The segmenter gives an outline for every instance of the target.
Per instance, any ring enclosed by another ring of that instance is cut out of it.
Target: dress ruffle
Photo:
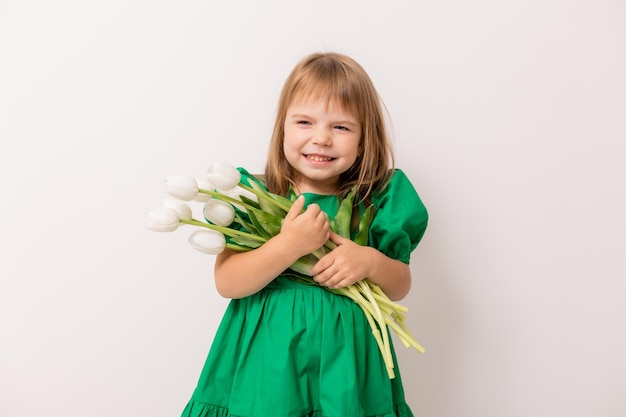
[[[191,400],[187,405],[181,417],[261,417],[259,416],[242,416],[228,413],[230,411],[226,408],[204,403],[199,401]],[[323,414],[322,411],[314,410],[304,414],[289,416],[282,416],[270,415],[273,417],[414,417],[408,405],[403,403],[394,406],[394,411],[388,413],[365,416],[366,415],[350,416],[331,416]],[[264,416],[271,417],[267,414],[264,414]]]

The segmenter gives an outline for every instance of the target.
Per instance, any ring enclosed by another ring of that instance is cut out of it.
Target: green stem
[[[327,249],[332,250],[337,248],[338,247],[335,243],[330,240],[328,240],[324,245]]]
[[[180,223],[188,224],[208,228],[219,232],[225,235],[232,237],[239,237],[239,236],[248,238],[262,242],[266,242],[266,239],[256,235],[226,227],[220,226],[199,221],[195,219],[188,220],[184,219],[179,219]]]
[[[357,289],[352,285],[346,288],[349,291],[344,291],[343,295],[344,295],[350,298],[361,307],[364,314],[371,328],[374,337],[376,341],[383,359],[385,359],[385,345],[383,340],[381,337],[381,331],[374,320],[371,309],[372,308]],[[386,360],[385,361],[389,379],[395,379],[395,373],[393,367],[393,360],[390,367]]]
[[[270,197],[266,192],[262,192],[251,187],[247,185],[240,181],[239,186],[248,191],[253,193],[264,200],[273,204],[277,207],[286,212],[291,208],[284,205],[278,201]]]
[[[378,285],[375,284],[368,280],[369,285],[372,289],[374,296],[377,300],[381,301],[389,306],[395,310],[400,311],[404,313],[408,312],[408,308],[398,303],[391,301]]]
[[[390,348],[388,331],[387,330],[386,322],[378,305],[367,282],[359,281],[358,283],[360,286],[362,291],[372,306],[375,312],[375,317],[378,322],[383,338],[383,344],[385,348],[384,356],[385,362],[388,368],[393,368],[393,361]]]
[[[387,325],[393,329],[400,338],[405,338],[407,342],[419,352],[424,354],[425,348],[420,345],[415,339],[408,331],[404,325],[400,323],[397,323],[391,320],[387,320]]]
[[[248,209],[256,209],[256,207],[254,207],[239,200],[235,198],[230,197],[218,192],[203,189],[199,189],[199,193],[211,195],[217,199],[233,204],[243,206]]]
[[[227,248],[237,252],[244,252],[249,251],[252,249],[251,248],[243,246],[230,243],[226,243],[225,246]]]

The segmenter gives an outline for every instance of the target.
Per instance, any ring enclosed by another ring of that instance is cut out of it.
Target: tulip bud
[[[213,255],[221,253],[225,247],[225,238],[223,234],[213,230],[201,230],[193,232],[189,237],[188,240],[192,247],[197,250],[204,253]]]
[[[178,212],[171,208],[163,207],[149,211],[146,216],[145,226],[149,229],[158,232],[171,232],[177,229],[180,224]]]
[[[249,199],[258,203],[258,196],[251,192],[238,186],[231,190],[223,193],[228,196],[242,201],[240,196],[243,196]],[[238,204],[234,204],[235,207],[241,211],[246,211],[244,207]]]
[[[178,213],[179,219],[190,220],[192,219],[192,211],[190,207],[185,203],[181,201],[171,198],[173,199],[166,199],[164,203],[165,207],[173,209]]]
[[[209,181],[202,179],[198,179],[196,178],[197,183],[200,189],[201,189],[209,191],[213,191],[215,189],[214,185],[209,182]],[[211,195],[203,193],[199,193],[192,199],[195,201],[200,202],[204,202],[208,201],[211,197]]]
[[[228,226],[234,221],[235,215],[234,208],[230,204],[220,200],[216,199],[209,199],[205,204],[203,213],[205,218],[212,223],[219,226]]]
[[[238,185],[241,179],[241,174],[234,166],[220,162],[216,162],[209,167],[207,173],[207,180],[216,186],[219,190],[226,191],[232,190],[234,188]]]
[[[190,201],[197,196],[199,189],[198,184],[195,178],[188,176],[172,176],[165,179],[165,189],[168,194],[180,200],[186,201]]]

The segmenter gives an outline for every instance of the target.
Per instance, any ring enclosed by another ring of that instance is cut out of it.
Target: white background
[[[314,51],[339,51],[354,57],[369,72],[391,115],[397,163],[410,177],[430,211],[431,222],[424,240],[412,256],[413,289],[403,303],[411,309],[408,324],[427,351],[424,355],[398,347],[408,401],[418,417],[626,416],[626,266],[626,143],[626,4],[620,0],[434,1],[133,1],[39,1],[0,2],[0,278],[0,416],[178,416],[190,397],[227,301],[218,296],[212,281],[213,258],[193,250],[186,241],[191,228],[161,235],[144,229],[144,212],[163,204],[163,179],[170,175],[201,175],[209,163],[221,160],[259,172],[263,169],[278,95],[286,75],[301,57]]]

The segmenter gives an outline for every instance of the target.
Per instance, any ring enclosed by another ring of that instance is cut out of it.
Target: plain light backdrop
[[[213,257],[194,251],[186,242],[191,229],[182,228],[171,234],[158,234],[144,229],[144,213],[163,204],[163,178],[172,175],[202,175],[208,164],[220,160],[259,172],[263,169],[279,91],[289,71],[307,53],[333,50],[351,55],[368,71],[389,111],[398,166],[408,174],[431,213],[430,227],[410,262],[415,284],[403,303],[410,308],[408,325],[427,350],[424,356],[397,345],[407,398],[417,417],[616,417],[626,415],[626,243],[626,3],[617,0],[437,1],[163,1],[4,1],[0,5],[0,416],[55,416],[178,416],[191,395],[227,302],[215,292],[212,277]]]

